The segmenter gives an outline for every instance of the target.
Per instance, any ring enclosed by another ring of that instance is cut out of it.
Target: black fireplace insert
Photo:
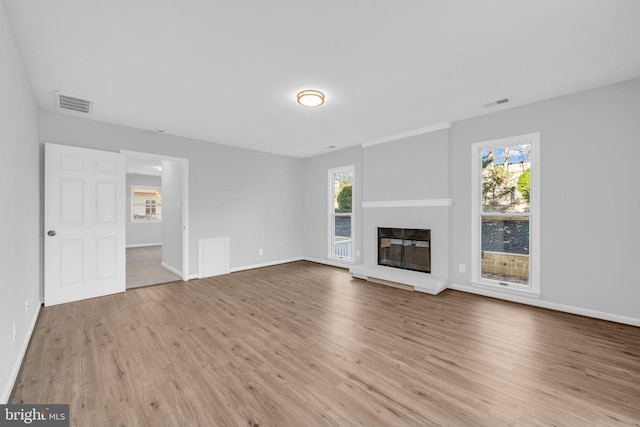
[[[430,251],[431,247],[430,230],[424,229],[384,228],[378,228],[378,265],[386,266],[428,273],[430,273],[431,255]]]

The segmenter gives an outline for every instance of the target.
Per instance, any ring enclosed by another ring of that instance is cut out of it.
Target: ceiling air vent
[[[82,113],[90,114],[92,109],[93,102],[89,100],[82,99],[64,94],[58,91],[54,91],[54,98],[55,106],[60,109],[74,111]]]
[[[485,107],[492,107],[498,105],[504,104],[510,102],[510,99],[508,98],[504,98],[499,100],[485,104]]]

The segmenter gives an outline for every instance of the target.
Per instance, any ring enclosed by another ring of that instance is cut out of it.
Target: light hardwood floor
[[[126,285],[127,289],[164,283],[178,281],[183,279],[161,265],[162,259],[162,245],[157,246],[130,248],[126,248]]]
[[[525,306],[450,290],[434,297],[352,279],[346,270],[305,262],[299,262],[199,280],[135,289],[119,295],[43,308],[10,402],[71,403],[72,426],[311,426],[315,425],[420,426],[440,425],[501,426],[505,425],[604,426],[640,425],[640,328]]]

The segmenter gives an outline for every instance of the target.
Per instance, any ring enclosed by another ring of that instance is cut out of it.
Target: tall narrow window
[[[329,220],[330,224],[329,253],[329,257],[336,258],[344,260],[353,261],[353,218],[352,213],[354,166],[338,168],[329,170]]]
[[[506,289],[510,292],[539,293],[539,216],[538,212],[539,196],[539,162],[537,153],[539,140],[539,133],[473,144],[472,167],[473,175],[472,238],[473,253],[472,266],[472,281],[476,284]]]
[[[159,187],[133,186],[131,188],[131,222],[160,222],[162,218],[162,202],[161,191]]]

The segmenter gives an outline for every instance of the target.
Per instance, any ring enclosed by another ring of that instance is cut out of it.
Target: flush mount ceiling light
[[[315,90],[303,90],[297,94],[297,102],[302,105],[306,107],[316,107],[322,105],[324,102],[325,96],[322,92]]]

